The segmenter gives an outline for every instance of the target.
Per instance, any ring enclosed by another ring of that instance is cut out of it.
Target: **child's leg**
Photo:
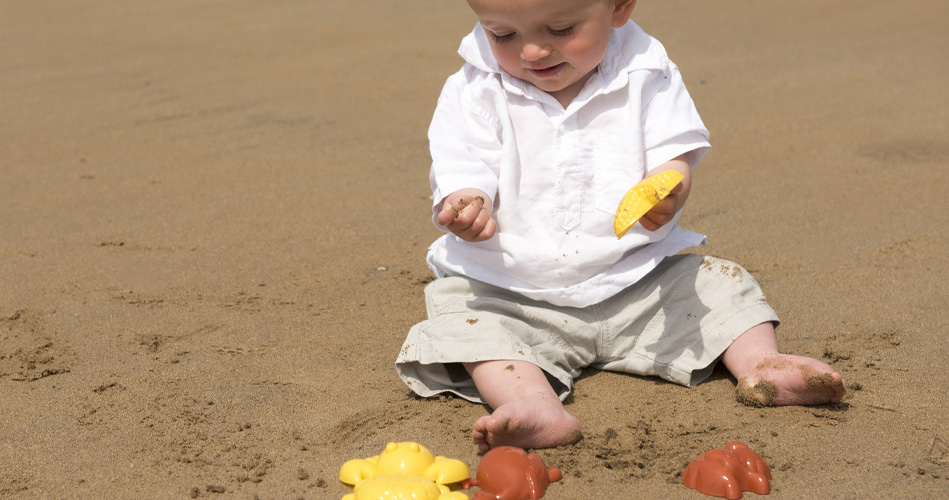
[[[722,361],[738,382],[738,399],[743,403],[756,406],[763,405],[812,405],[840,401],[845,392],[843,377],[827,364],[812,358],[779,353],[774,327],[770,321],[753,327],[739,337],[723,354]]]
[[[565,410],[558,396],[539,367],[529,362],[514,360],[497,360],[464,364],[471,375],[480,394],[494,410],[492,414],[482,417],[475,422],[473,433],[473,441],[482,450],[504,445],[516,446],[524,448],[544,448],[574,443],[581,438],[579,422]]]

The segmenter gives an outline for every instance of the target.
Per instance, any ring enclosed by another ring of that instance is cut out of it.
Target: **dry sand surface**
[[[378,454],[388,441],[414,440],[475,467],[480,459],[470,440],[471,423],[488,410],[454,398],[414,399],[392,368],[407,329],[424,316],[425,248],[440,233],[431,225],[426,129],[442,82],[462,64],[454,49],[474,23],[464,1],[357,2],[213,0],[144,2],[8,0],[0,9],[0,498],[186,498],[335,499],[352,490],[336,480],[344,460]],[[709,235],[705,253],[738,261],[755,274],[784,322],[778,332],[786,350],[823,359],[843,373],[851,390],[843,402],[829,406],[754,409],[735,402],[733,381],[722,371],[692,390],[651,379],[591,371],[580,379],[567,408],[584,423],[581,443],[539,453],[566,474],[545,499],[709,498],[681,486],[681,470],[697,454],[739,439],[763,456],[774,472],[772,499],[936,498],[949,493],[949,326],[947,273],[949,120],[948,3],[939,0],[785,2],[642,0],[633,16],[675,59],[713,136],[713,150],[698,169],[682,225]]]

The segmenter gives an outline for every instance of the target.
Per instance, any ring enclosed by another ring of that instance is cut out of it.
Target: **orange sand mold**
[[[713,449],[698,457],[687,466],[683,474],[683,479],[686,486],[708,495],[723,497],[733,500],[741,498],[743,491],[752,491],[759,494],[769,494],[771,475],[769,468],[762,458],[741,442],[733,441],[721,449]]]

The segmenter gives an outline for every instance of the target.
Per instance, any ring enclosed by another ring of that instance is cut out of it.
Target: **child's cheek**
[[[584,72],[589,71],[596,67],[600,62],[604,56],[606,51],[606,45],[591,39],[578,37],[570,40],[563,44],[561,50],[565,58],[576,68]]]
[[[492,46],[492,52],[502,69],[512,75],[517,76],[521,70],[520,58],[516,48],[509,48],[506,46]],[[507,44],[513,46],[513,44]]]

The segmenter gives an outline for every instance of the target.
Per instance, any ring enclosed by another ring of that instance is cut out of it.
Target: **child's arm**
[[[683,174],[684,178],[669,194],[640,219],[640,223],[645,230],[652,231],[657,230],[672,220],[678,211],[682,209],[688,198],[691,185],[691,169],[683,154],[645,173],[647,177],[669,170],[676,170]]]
[[[458,237],[469,242],[478,242],[487,240],[494,236],[498,224],[491,215],[493,205],[491,199],[483,191],[472,188],[457,190],[450,194],[442,200],[442,210],[436,215],[436,222],[445,227]]]

